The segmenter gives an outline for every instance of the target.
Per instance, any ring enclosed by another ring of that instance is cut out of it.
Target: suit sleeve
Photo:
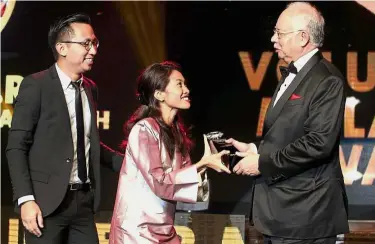
[[[21,197],[28,195],[34,195],[30,177],[28,155],[34,140],[34,132],[39,120],[41,102],[40,89],[38,85],[38,82],[30,77],[26,77],[22,82],[20,86],[18,96],[16,97],[13,116],[10,130],[9,131],[8,142],[6,152],[13,189],[13,199],[16,200]]]
[[[309,105],[309,112],[304,124],[305,131],[305,135],[299,138],[282,149],[269,154],[261,154],[259,160],[259,169],[262,175],[269,177],[281,176],[281,178],[287,178],[303,172],[311,168],[316,167],[325,162],[323,159],[331,155],[333,149],[337,144],[340,135],[343,119],[345,101],[344,94],[343,81],[337,77],[331,76],[322,81],[316,90]]]
[[[195,166],[188,162],[180,169],[172,170],[163,168],[161,157],[161,151],[159,147],[159,141],[156,137],[154,131],[145,125],[137,125],[132,128],[135,130],[129,138],[130,149],[129,149],[133,159],[137,167],[142,174],[145,180],[154,193],[161,198],[169,200],[188,202],[197,202],[198,184],[199,186],[198,174]]]
[[[122,164],[124,157],[124,155],[118,152],[117,152],[106,145],[102,142],[100,142],[100,161],[102,165],[113,170],[115,172],[120,172]]]
[[[114,171],[115,172],[120,172],[122,164],[124,157],[124,155],[118,152],[117,152],[102,142],[100,142],[100,161],[102,165]],[[91,88],[93,99],[96,105],[97,103],[98,105],[98,90],[97,86],[93,83]]]

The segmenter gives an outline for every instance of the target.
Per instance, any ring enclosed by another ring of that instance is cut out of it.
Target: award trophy
[[[242,159],[234,153],[238,150],[233,146],[225,142],[226,138],[223,137],[224,133],[217,131],[207,133],[206,136],[209,142],[212,153],[216,153],[223,150],[226,150],[230,151],[230,154],[226,155],[223,156],[223,161],[225,165],[229,166],[229,171],[233,171],[234,166]]]

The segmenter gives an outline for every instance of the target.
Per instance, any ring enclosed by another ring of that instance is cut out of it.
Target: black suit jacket
[[[37,203],[41,209],[43,216],[51,214],[61,203],[67,191],[71,172],[73,157],[73,144],[69,114],[62,86],[56,70],[55,64],[47,70],[25,77],[21,84],[15,103],[14,112],[11,127],[9,131],[8,143],[6,151],[13,188],[13,199],[16,203],[16,212],[20,212],[16,201],[21,197],[27,195],[34,195]],[[100,143],[96,117],[97,103],[97,88],[94,82],[84,77],[83,82],[84,89],[88,98],[91,115],[90,149],[89,158],[89,175],[94,194],[94,210],[98,209],[100,197],[100,161],[118,172],[121,166],[122,157],[107,147],[100,147]]]
[[[342,173],[339,160],[339,146],[344,110],[345,99],[344,92],[344,79],[340,72],[318,52],[309,60],[296,76],[290,85],[273,108],[274,100],[282,82],[279,83],[268,109],[265,119],[263,137],[259,147],[259,168],[261,175],[255,182],[252,218],[256,228],[266,235],[299,239],[320,238],[348,232],[347,209],[347,200]],[[291,99],[293,94],[298,95],[292,97],[300,99]]]

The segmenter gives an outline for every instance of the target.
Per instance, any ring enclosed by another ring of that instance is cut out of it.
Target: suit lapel
[[[295,90],[304,79],[311,69],[322,59],[322,55],[318,51],[317,53],[313,55],[310,59],[303,67],[298,73],[291,83],[280,98],[279,99],[275,106],[270,108],[272,105],[279,89],[281,84],[280,84],[275,92],[274,96],[272,100],[266,115],[265,122],[267,126],[267,128],[270,128],[273,124],[279,115],[282,110],[283,107]]]
[[[89,106],[91,115],[91,127],[95,126],[96,129],[96,107],[93,98],[90,85],[89,84],[85,77],[83,77],[83,87],[85,92],[88,99]]]
[[[51,87],[53,91],[53,93],[57,95],[59,101],[60,108],[56,108],[57,110],[61,112],[61,121],[63,125],[69,134],[72,142],[73,142],[72,138],[71,129],[70,117],[68,108],[63,88],[60,80],[57,73],[56,68],[54,63],[49,69],[49,70],[51,77]]]
[[[273,108],[273,105],[275,100],[277,96],[277,94],[281,86],[285,79],[282,78],[278,83],[273,95],[270,103],[269,104],[266,112],[264,125],[263,134],[263,136],[269,127],[267,123],[267,118],[268,118],[270,113]]]

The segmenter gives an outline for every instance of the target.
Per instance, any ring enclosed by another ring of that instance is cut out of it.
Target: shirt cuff
[[[33,195],[25,195],[27,196],[20,197],[18,200],[18,206],[19,206],[24,203],[28,201],[35,201],[35,199]]]

